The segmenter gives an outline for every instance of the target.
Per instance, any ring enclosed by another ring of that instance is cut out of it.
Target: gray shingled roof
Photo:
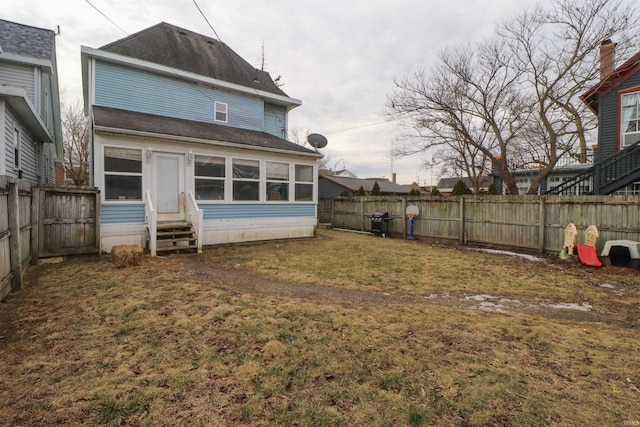
[[[163,22],[129,36],[106,45],[99,49],[102,50],[194,73],[219,80],[244,86],[283,96],[287,96],[273,81],[268,73],[257,69],[247,62],[224,43],[212,38]]]
[[[316,154],[314,151],[286,140],[264,132],[248,130],[222,125],[154,115],[104,107],[94,106],[93,111],[94,122],[96,126],[110,128],[150,133],[154,134],[214,141],[227,142],[261,148],[281,150],[306,154]]]
[[[51,61],[54,53],[54,42],[55,34],[52,30],[48,30],[24,25],[0,19],[0,46],[2,53],[9,54],[42,60],[47,60]]]
[[[394,183],[385,179],[365,179],[345,177],[341,177],[330,175],[321,175],[320,177],[332,182],[353,192],[357,192],[361,186],[367,192],[371,191],[375,182],[378,182],[381,193],[392,194],[406,194],[411,191],[404,186]]]
[[[458,177],[453,177],[451,178],[441,178],[438,183],[437,187],[439,190],[448,189],[453,189],[456,183],[461,180],[470,188],[473,189],[472,181],[467,177],[462,178]],[[493,182],[493,176],[481,176],[480,187],[482,188],[489,187]]]

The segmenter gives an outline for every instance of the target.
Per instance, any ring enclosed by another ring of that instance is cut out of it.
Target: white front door
[[[157,213],[158,221],[177,221],[185,219],[185,156],[180,154],[160,153],[153,153],[152,182],[152,196]]]

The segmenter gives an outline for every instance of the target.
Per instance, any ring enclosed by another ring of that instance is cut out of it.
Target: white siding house
[[[108,253],[115,244],[138,244],[155,254],[159,227],[168,223],[187,223],[197,235],[198,246],[232,242],[313,236],[316,223],[318,153],[285,140],[288,112],[302,103],[289,97],[274,84],[268,73],[255,69],[223,43],[172,25],[162,23],[98,49],[82,47],[83,82],[86,110],[92,124],[92,183],[101,189],[101,250]]]
[[[55,35],[53,31],[37,28],[0,19],[0,174],[15,178],[24,179],[34,184],[55,183],[55,162],[62,159],[62,141],[60,123],[60,110],[55,50]]]

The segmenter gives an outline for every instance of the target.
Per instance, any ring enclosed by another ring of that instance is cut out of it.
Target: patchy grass
[[[8,425],[303,425],[307,426],[464,425],[604,425],[640,421],[640,344],[635,323],[640,315],[640,280],[636,272],[619,269],[588,270],[576,264],[541,263],[414,242],[322,230],[315,239],[217,247],[203,254],[147,258],[141,267],[115,270],[107,259],[74,261],[29,269],[36,286],[21,292],[12,328],[0,341],[0,358],[4,363],[0,379],[0,412]],[[463,296],[483,294],[519,299],[524,307],[541,301],[589,303],[598,317],[560,319],[544,310],[499,313],[471,310],[458,303]],[[448,299],[430,300],[424,296],[447,293]]]

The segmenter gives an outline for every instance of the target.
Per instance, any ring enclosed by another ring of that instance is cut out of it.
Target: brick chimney
[[[600,49],[600,80],[604,80],[606,78],[613,72],[615,63],[615,48],[616,44],[609,39],[608,39],[601,42]]]
[[[396,183],[396,176],[397,176],[395,172],[393,172],[392,175],[392,182],[395,183]]]

